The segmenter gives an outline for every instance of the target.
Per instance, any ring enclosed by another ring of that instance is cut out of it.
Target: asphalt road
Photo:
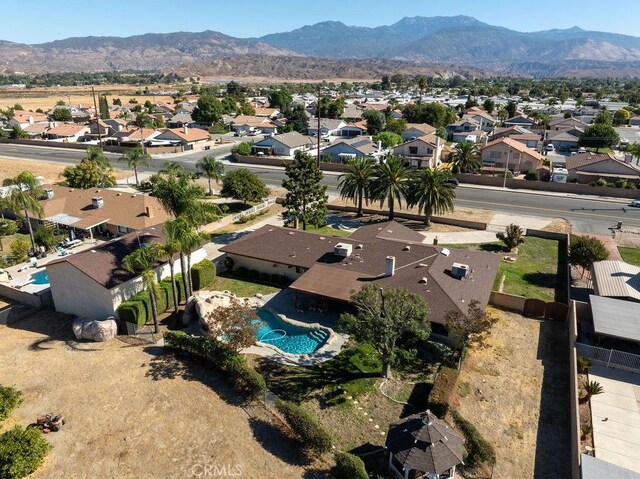
[[[547,195],[513,190],[491,189],[462,185],[456,190],[457,196],[456,205],[464,207],[489,209],[502,213],[513,214],[515,224],[518,216],[561,217],[571,222],[575,231],[585,233],[606,234],[620,221],[627,225],[640,227],[640,208],[628,207],[630,201],[601,199],[588,196],[566,195]],[[44,160],[72,164],[79,162],[85,155],[84,151],[0,144],[0,156],[37,160]],[[177,161],[183,164],[186,170],[195,172],[195,163],[204,156],[212,155],[228,163],[231,145],[226,145],[210,150],[178,155],[167,155],[161,159],[155,161],[151,168],[141,171],[157,171],[163,167],[166,161]],[[279,186],[284,176],[283,169],[256,165],[240,165],[229,163],[225,166],[230,170],[246,167],[258,175],[270,186]],[[327,173],[323,181],[328,187],[329,193],[337,194],[337,174]],[[110,160],[114,161],[121,155],[106,153]]]

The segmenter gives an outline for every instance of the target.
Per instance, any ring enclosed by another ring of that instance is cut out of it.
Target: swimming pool
[[[258,341],[275,347],[286,353],[293,354],[310,354],[315,352],[323,346],[327,341],[329,334],[325,329],[316,328],[312,329],[294,325],[287,322],[267,310],[261,309],[257,311],[259,318],[259,328],[256,335]]]
[[[42,285],[49,284],[49,280],[46,269],[32,274],[31,277],[33,280],[33,284]]]

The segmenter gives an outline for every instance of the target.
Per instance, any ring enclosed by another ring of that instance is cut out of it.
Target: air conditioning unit
[[[99,196],[95,196],[97,197],[92,197],[92,205],[94,209],[102,208],[104,205],[104,201],[103,197]]]
[[[352,254],[352,244],[347,244],[339,243],[334,246],[334,255],[338,257],[347,258]]]
[[[54,197],[54,193],[53,189],[49,188],[46,188],[43,190],[45,195],[46,199],[51,199]]]
[[[451,271],[452,276],[458,279],[461,279],[467,277],[470,271],[469,266],[464,264],[457,263],[453,263]]]

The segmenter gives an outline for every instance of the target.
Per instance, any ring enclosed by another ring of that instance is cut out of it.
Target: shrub
[[[18,228],[16,222],[12,220],[6,219],[0,219],[0,237],[5,236],[13,235],[18,232]]]
[[[181,273],[177,273],[176,275],[175,273],[175,280],[178,291],[179,299],[180,302],[184,302],[187,300],[185,288],[184,289],[183,277]],[[165,280],[166,281],[170,281],[170,278]]]
[[[468,463],[473,466],[483,462],[490,466],[494,465],[496,461],[496,455],[493,447],[480,433],[475,426],[465,419],[456,411],[452,409],[451,411],[455,424],[461,431],[465,437],[466,447],[468,454]]]
[[[11,412],[22,403],[22,393],[15,389],[10,387],[0,386],[0,421],[7,419]]]
[[[143,327],[147,320],[147,315],[144,303],[141,301],[131,299],[120,304],[117,310],[117,315],[120,320],[129,323],[135,324],[139,327]]]
[[[336,479],[367,479],[369,478],[363,462],[360,458],[352,454],[345,452],[339,452],[335,454],[336,467],[334,471]]]
[[[313,451],[319,453],[325,453],[330,451],[332,446],[332,439],[330,435],[313,415],[302,407],[294,403],[287,401],[278,400],[276,403],[276,408],[284,417],[286,421],[303,445]]]
[[[212,261],[206,259],[193,265],[191,269],[191,274],[194,290],[200,290],[212,284],[216,278],[216,267]]]
[[[43,246],[48,250],[52,248],[59,242],[52,228],[43,227],[34,232],[34,237],[36,244]]]
[[[590,359],[586,357],[580,356],[577,357],[577,362],[578,372],[581,373],[585,373],[591,367],[592,363]]]
[[[259,275],[258,271],[254,270],[249,270],[247,274],[247,278],[252,281],[254,281],[258,280],[259,276]]]
[[[192,337],[180,331],[168,331],[163,335],[167,346],[194,354],[206,361],[208,365],[224,374],[231,379],[235,388],[249,398],[254,399],[264,395],[266,391],[266,384],[263,377],[247,363],[244,357],[225,344],[214,339],[206,337]]]
[[[514,224],[510,224],[510,225],[506,227],[505,232],[500,232],[496,233],[496,238],[504,243],[507,249],[511,251],[520,244],[524,242],[524,237],[523,239],[524,231],[519,226]]]
[[[533,181],[537,181],[540,180],[540,176],[538,172],[527,172],[525,176],[525,180]]]
[[[243,266],[239,267],[235,270],[235,274],[240,278],[246,278],[248,275],[248,269],[245,267],[241,267]]]
[[[48,443],[44,439],[40,430],[36,428],[29,428],[25,429],[20,426],[15,426],[14,428],[0,435],[0,477],[4,479],[18,479],[26,477],[36,470],[43,462],[47,454],[49,447]]]
[[[439,372],[429,396],[429,407],[435,415],[441,418],[445,416],[449,410],[451,397],[456,387],[457,380],[460,372],[456,369],[446,367],[442,367]]]
[[[621,179],[617,179],[614,184],[615,188],[625,188],[627,184],[626,180]]]
[[[608,185],[607,181],[603,179],[597,179],[595,183],[596,185],[601,187],[606,186]]]
[[[220,193],[221,196],[228,197],[247,203],[252,202],[260,202],[269,195],[269,190],[264,181],[251,171],[247,169],[239,169],[230,172],[225,175],[222,181],[222,187]]]
[[[10,244],[10,248],[12,259],[14,264],[19,263],[26,261],[28,257],[27,254],[30,248],[29,242],[21,238],[17,238]]]
[[[248,156],[251,154],[252,144],[248,142],[241,142],[233,147],[231,151],[233,153],[242,156]]]

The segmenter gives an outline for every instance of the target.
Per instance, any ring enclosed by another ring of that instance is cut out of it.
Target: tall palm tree
[[[448,181],[451,177],[447,171],[437,168],[423,168],[418,171],[411,181],[409,190],[408,201],[411,206],[417,205],[420,213],[424,212],[425,216],[425,225],[429,226],[432,214],[443,214],[454,210],[454,206],[455,192],[452,185]]]
[[[191,270],[191,253],[193,249],[200,245],[201,239],[200,235],[195,231],[193,230],[192,226],[186,218],[179,216],[173,223],[175,241],[179,244],[181,256],[182,260],[186,258],[186,263],[181,263],[183,275],[183,284],[185,288],[185,292],[187,297],[191,296],[193,289],[190,272]]]
[[[408,190],[408,186],[411,175],[411,171],[407,165],[405,157],[388,156],[385,162],[375,166],[374,179],[372,182],[371,189],[372,198],[380,201],[381,206],[387,201],[389,213],[388,217],[391,221],[394,217],[396,200],[400,208],[402,204],[402,199],[406,197]]]
[[[6,197],[1,200],[2,204],[12,211],[18,216],[24,219],[27,225],[33,251],[35,251],[36,247],[32,225],[30,219],[30,214],[40,217],[44,211],[39,200],[44,195],[44,191],[32,173],[28,171],[23,171],[14,178],[9,178],[3,182],[3,186],[13,186]]]
[[[129,150],[122,155],[117,161],[126,161],[129,167],[134,169],[135,179],[137,187],[139,185],[138,172],[138,167],[142,166],[147,167],[151,166],[152,157],[147,153],[143,151],[141,145],[136,145],[134,148]]]
[[[196,163],[196,168],[202,171],[204,175],[208,180],[209,195],[212,196],[213,192],[211,185],[211,181],[214,180],[220,182],[224,175],[224,164],[213,157],[209,156],[204,156],[200,161]]]
[[[454,173],[472,173],[478,170],[482,167],[480,148],[479,144],[464,142],[460,142],[456,145],[454,154],[452,156],[452,165]]]
[[[170,273],[174,306],[174,313],[178,313],[179,298],[175,281],[175,276],[174,259],[175,255],[181,253],[181,245],[179,239],[179,225],[174,221],[169,220],[164,223],[163,228],[165,233],[166,241],[162,245],[163,255],[168,258],[169,262]]]
[[[347,160],[347,172],[338,177],[339,181],[338,186],[342,199],[347,198],[353,201],[357,206],[357,217],[363,216],[363,198],[366,198],[367,204],[369,199],[371,186],[376,164],[374,159],[369,157],[360,157]]]
[[[158,260],[163,256],[163,250],[161,245],[157,243],[154,243],[140,247],[124,258],[123,263],[125,269],[132,274],[140,274],[143,281],[144,287],[149,292],[155,334],[159,332],[158,314],[157,305],[157,298],[160,293],[158,287],[156,280],[156,273],[153,269],[157,266]]]

